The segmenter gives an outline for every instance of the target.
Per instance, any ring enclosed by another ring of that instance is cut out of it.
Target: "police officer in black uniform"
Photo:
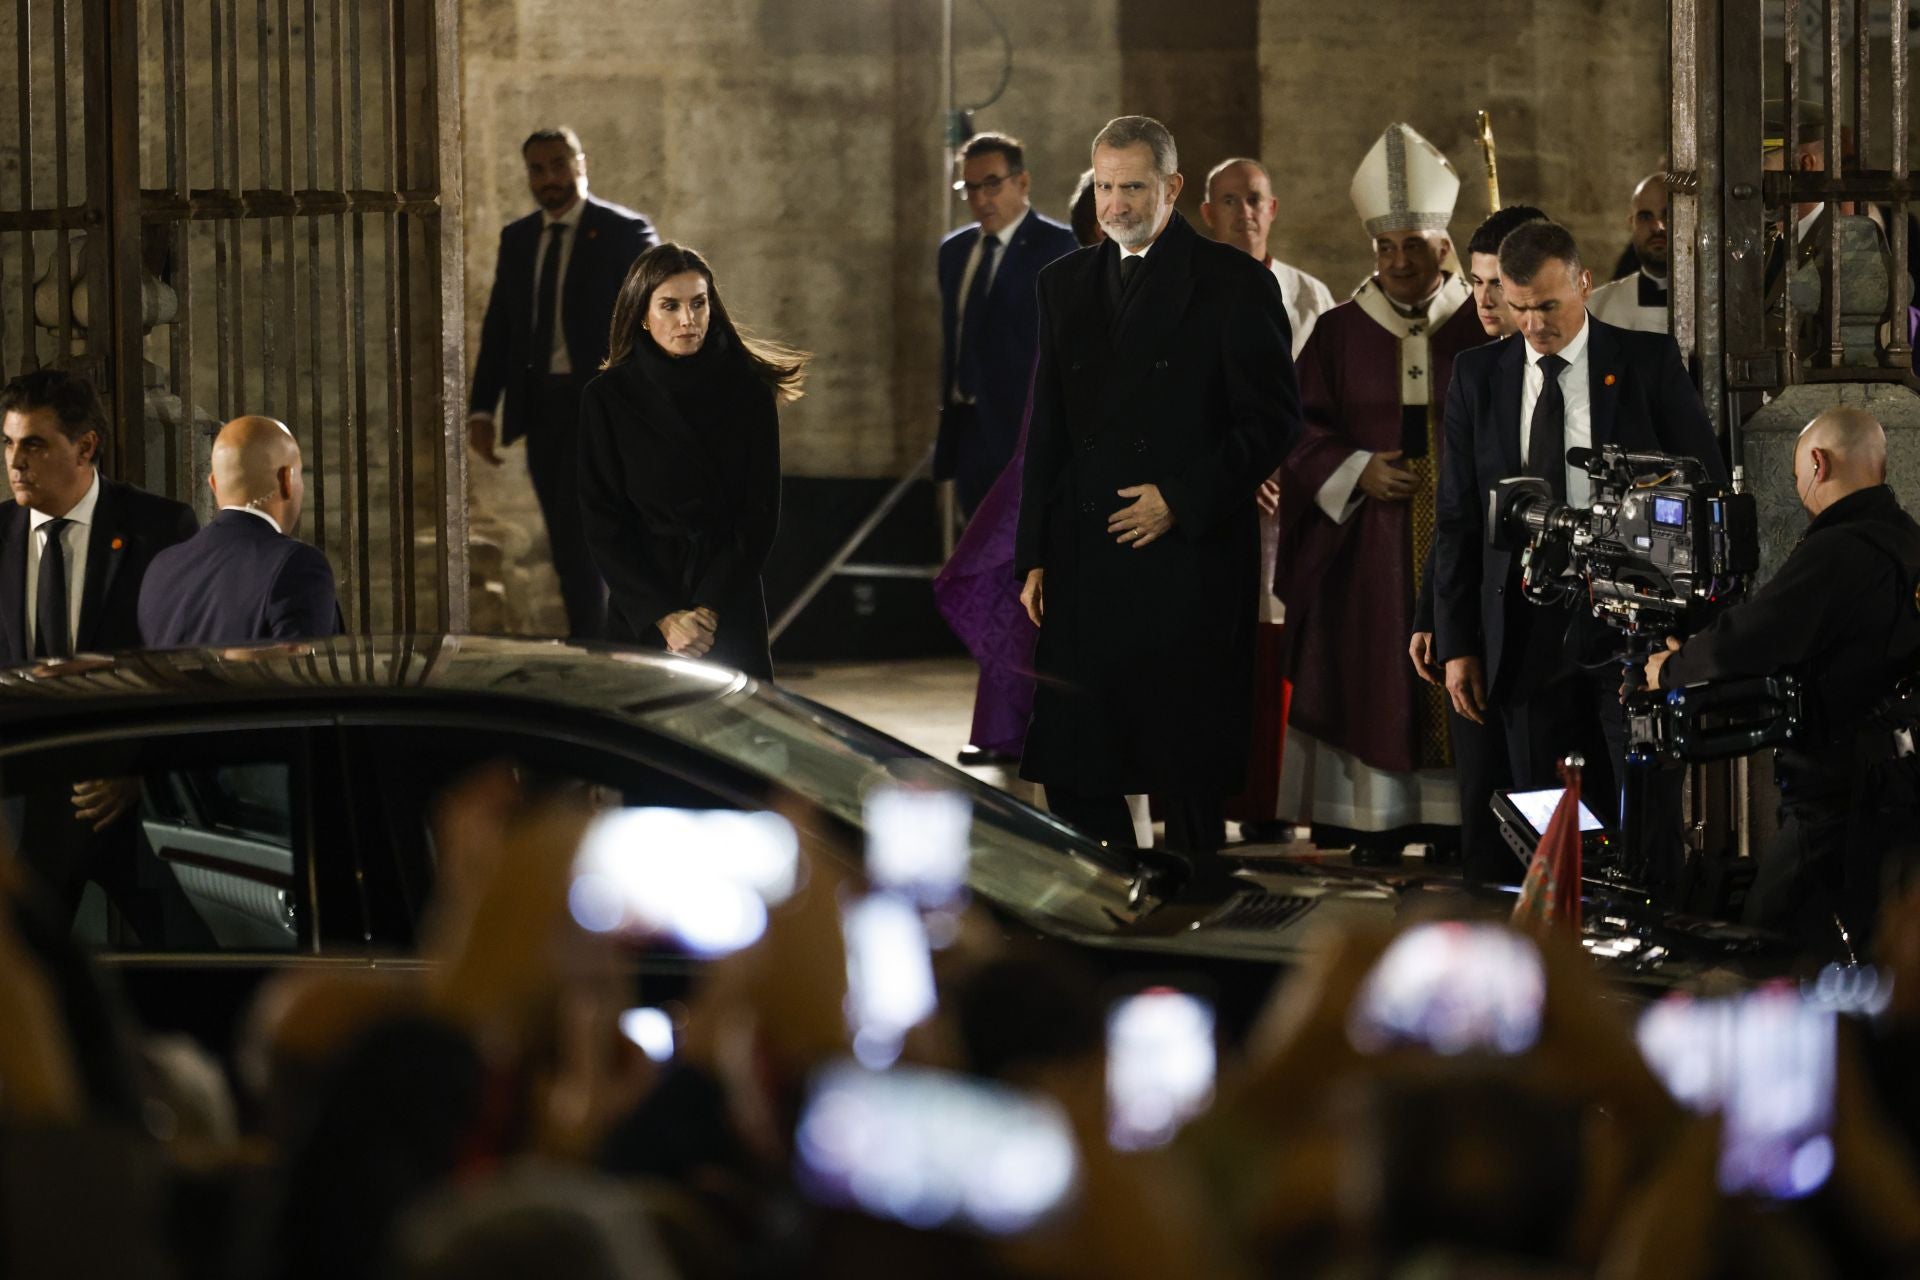
[[[1746,906],[1746,922],[1795,933],[1809,948],[1857,950],[1873,924],[1882,861],[1892,840],[1920,820],[1907,780],[1910,763],[1897,758],[1892,729],[1880,713],[1900,680],[1920,662],[1920,529],[1886,485],[1886,435],[1880,423],[1860,408],[1838,407],[1819,414],[1803,429],[1794,454],[1795,491],[1813,520],[1785,564],[1751,599],[1730,609],[1684,644],[1674,639],[1647,663],[1647,688],[1656,689],[1786,672],[1798,674],[1803,690],[1802,726],[1794,745],[1775,754],[1781,825],[1762,860]]]

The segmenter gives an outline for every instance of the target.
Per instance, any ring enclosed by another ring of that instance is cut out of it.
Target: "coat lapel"
[[[1143,266],[1144,273],[1125,302],[1115,331],[1113,347],[1118,367],[1128,375],[1120,381],[1131,382],[1153,371],[1153,356],[1180,326],[1194,287],[1192,260],[1193,242],[1197,235],[1177,211]]]
[[[125,554],[126,532],[122,523],[116,485],[103,478],[89,535],[89,544],[83,584],[79,628],[74,643],[75,652],[82,652],[92,647],[98,632],[104,604]]]
[[[1621,359],[1621,349],[1613,328],[1589,315],[1587,322],[1592,328],[1588,350],[1592,445],[1596,448],[1604,444],[1615,443]]]
[[[1525,363],[1525,339],[1517,334],[1502,352],[1494,381],[1495,415],[1499,437],[1497,444],[1504,463],[1503,474],[1511,477],[1522,473],[1520,419]]]
[[[1078,367],[1094,361],[1102,365],[1111,357],[1111,319],[1106,300],[1106,274],[1111,259],[1119,251],[1110,243],[1103,243],[1095,252],[1084,254],[1078,265],[1078,277],[1066,293],[1072,300],[1070,314],[1063,318],[1059,331],[1065,339],[1066,349],[1064,355],[1071,366]]]
[[[5,627],[0,639],[8,665],[17,665],[27,660],[25,616],[31,605],[26,598],[26,571],[30,518],[28,508],[11,503],[4,530],[5,545],[0,548],[0,599],[12,603],[13,607],[5,616]]]

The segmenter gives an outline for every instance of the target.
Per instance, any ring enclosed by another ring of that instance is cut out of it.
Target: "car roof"
[[[751,685],[749,678],[729,668],[653,653],[542,639],[448,634],[433,636],[350,637],[242,646],[88,655],[0,672],[0,726],[91,715],[108,706],[233,703],[312,696],[324,700],[349,692],[433,691],[523,698],[603,712],[631,714],[718,697]]]

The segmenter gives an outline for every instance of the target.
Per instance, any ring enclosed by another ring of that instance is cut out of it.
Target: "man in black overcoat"
[[[578,499],[578,420],[581,391],[605,358],[614,303],[632,263],[659,239],[645,215],[587,194],[586,158],[575,132],[563,126],[535,131],[522,146],[530,190],[541,208],[503,228],[493,287],[483,323],[469,407],[469,434],[473,449],[492,466],[503,463],[495,445],[528,439],[527,467],[543,514],[572,637],[596,638],[604,632],[606,590],[587,548]],[[494,416],[504,397],[504,424],[497,429]]]
[[[1097,211],[1109,241],[1057,260],[1040,274],[1040,346],[1016,551],[1023,601],[1040,631],[1035,662],[1040,683],[1020,774],[1045,786],[1051,810],[1097,838],[1128,847],[1134,842],[1125,795],[1153,791],[1168,802],[1168,846],[1192,854],[1210,854],[1223,841],[1222,803],[1244,784],[1251,712],[1258,543],[1256,489],[1276,468],[1301,429],[1287,314],[1273,275],[1240,250],[1201,237],[1173,208],[1182,184],[1174,140],[1159,122],[1135,115],[1111,121],[1093,143]]]

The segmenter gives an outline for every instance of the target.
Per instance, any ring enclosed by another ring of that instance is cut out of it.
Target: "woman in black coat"
[[[615,305],[604,371],[584,389],[580,423],[580,494],[589,549],[610,589],[608,638],[729,665],[761,678],[772,678],[768,630],[761,576],[778,521],[780,479],[777,402],[799,397],[808,355],[744,335],[732,325],[707,264],[695,251],[669,243],[650,249],[634,262]]]

